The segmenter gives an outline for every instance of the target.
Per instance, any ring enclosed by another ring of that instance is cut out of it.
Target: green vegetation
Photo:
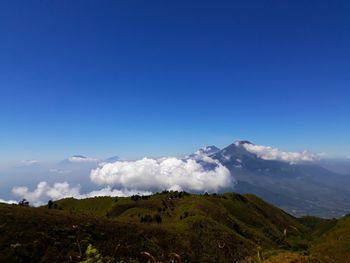
[[[167,262],[347,262],[350,249],[350,216],[337,220],[329,220],[312,217],[296,218],[252,195],[240,195],[236,193],[195,195],[182,192],[169,192],[165,191],[148,197],[134,196],[127,198],[98,197],[81,200],[70,198],[48,203],[45,207],[35,208],[24,206],[0,204],[0,253],[2,262]]]
[[[322,233],[319,238],[314,239],[312,242],[311,253],[318,256],[321,260],[320,261],[325,263],[340,262],[350,262],[350,217],[349,215],[337,220],[333,220],[332,224],[328,225],[328,229],[326,230],[322,229]]]

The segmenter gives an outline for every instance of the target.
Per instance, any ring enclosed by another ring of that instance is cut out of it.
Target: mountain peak
[[[74,155],[68,158],[82,158],[80,159],[88,158],[86,156],[80,155]]]
[[[98,162],[98,159],[84,156],[82,155],[74,155],[70,157],[67,160],[70,162]]]
[[[236,140],[234,143],[234,145],[239,146],[246,144],[254,144],[250,142],[251,141],[245,140]]]
[[[221,150],[220,149],[214,145],[210,145],[212,146],[205,146],[201,148],[194,153],[197,155],[211,155],[216,153]]]

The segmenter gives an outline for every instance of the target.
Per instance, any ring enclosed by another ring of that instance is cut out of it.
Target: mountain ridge
[[[224,165],[230,171],[232,176],[237,180],[237,184],[231,190],[241,193],[251,193],[256,194],[287,211],[295,215],[300,216],[309,214],[316,215],[323,217],[338,217],[343,215],[349,213],[350,209],[348,203],[350,203],[350,188],[346,186],[350,184],[350,177],[330,171],[317,163],[312,161],[301,161],[297,163],[292,163],[287,161],[275,160],[267,160],[260,157],[255,153],[247,150],[245,144],[256,145],[247,140],[237,140],[231,144],[208,156]],[[274,150],[270,146],[265,148]]]

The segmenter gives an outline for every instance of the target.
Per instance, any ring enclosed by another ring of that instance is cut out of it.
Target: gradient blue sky
[[[190,152],[202,145],[215,144],[222,147],[241,137],[257,143],[292,150],[308,149],[333,155],[350,156],[350,1],[344,1],[105,1],[8,1],[0,1],[0,159],[4,162],[26,159],[53,160],[76,154],[100,157],[115,155],[131,158],[145,156],[178,155]]]

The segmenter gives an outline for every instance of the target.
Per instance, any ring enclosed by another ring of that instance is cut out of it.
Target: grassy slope
[[[163,262],[167,262],[169,253],[174,252],[180,254],[185,262],[240,262],[256,261],[258,249],[271,262],[278,262],[281,257],[297,259],[302,263],[304,258],[297,250],[305,250],[312,244],[312,253],[318,255],[323,243],[332,232],[336,222],[314,218],[297,219],[274,207],[253,195],[241,195],[229,193],[224,195],[211,196],[183,195],[179,198],[179,193],[164,193],[154,195],[145,200],[140,199],[101,197],[82,200],[66,199],[55,202],[62,209],[32,208],[4,205],[0,205],[0,253],[4,262],[69,262],[69,257],[79,255],[79,246],[83,252],[90,242],[104,255],[128,261],[132,258],[142,261],[140,251],[147,251]],[[156,223],[155,215],[161,218],[161,223]],[[151,222],[145,222],[144,218],[152,219]],[[283,233],[286,228],[287,238]],[[324,238],[318,240],[319,235]],[[337,258],[340,262],[344,258]]]
[[[317,255],[321,262],[328,262],[330,263],[335,262],[339,262],[350,263],[350,216],[345,216],[332,224],[327,231],[322,232],[320,236],[312,242],[311,250],[312,254]]]

